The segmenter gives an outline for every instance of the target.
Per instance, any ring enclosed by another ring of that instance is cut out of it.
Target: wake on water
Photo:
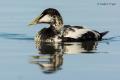
[[[33,40],[35,39],[31,36],[25,35],[27,34],[23,34],[11,33],[0,33],[0,38],[8,39],[19,40]]]

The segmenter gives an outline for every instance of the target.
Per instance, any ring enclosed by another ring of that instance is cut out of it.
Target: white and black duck
[[[44,28],[36,34],[35,39],[35,41],[51,42],[72,42],[87,41],[96,41],[101,40],[104,35],[108,33],[108,31],[107,31],[100,33],[97,31],[85,28],[81,26],[77,26],[65,25],[63,24],[63,20],[61,15],[60,15],[59,11],[53,8],[47,8],[49,9],[45,9],[40,16],[39,16],[33,20],[30,24],[31,25],[43,23],[49,24],[50,25],[49,28]]]

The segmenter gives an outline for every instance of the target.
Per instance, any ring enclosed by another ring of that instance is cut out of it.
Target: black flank
[[[94,33],[90,31],[88,31],[88,32],[82,35],[83,36],[77,39],[83,41],[89,40],[89,41],[93,40],[91,41],[95,40],[93,41],[98,40],[96,37],[95,33]]]

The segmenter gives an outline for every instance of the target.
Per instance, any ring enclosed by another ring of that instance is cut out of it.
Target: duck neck
[[[53,22],[50,24],[57,32],[61,32],[61,31],[63,27],[63,21],[61,16],[56,16],[53,18]]]

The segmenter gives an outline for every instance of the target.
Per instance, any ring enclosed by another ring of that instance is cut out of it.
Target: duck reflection
[[[63,48],[65,54],[73,54],[86,53],[94,53],[95,49],[96,50],[98,43],[99,42],[92,41],[88,41],[86,42],[72,43],[64,43]]]
[[[36,42],[36,48],[38,49],[38,53],[40,53],[36,56],[33,56],[33,60],[32,63],[39,65],[42,69],[44,73],[53,73],[59,70],[61,70],[61,67],[63,63],[63,55],[66,54],[71,54],[86,53],[94,53],[94,49],[95,51],[98,44],[98,42],[92,41],[87,41],[87,42],[71,43],[50,43],[40,42]]]
[[[52,43],[44,43],[36,42],[36,46],[39,52],[38,51],[39,55],[35,56],[33,56],[34,61],[33,59],[32,63],[39,65],[42,69],[44,73],[53,73],[59,70],[61,70],[61,66],[63,63],[63,52],[61,50],[63,49],[59,48],[62,46],[56,44],[56,45]]]

